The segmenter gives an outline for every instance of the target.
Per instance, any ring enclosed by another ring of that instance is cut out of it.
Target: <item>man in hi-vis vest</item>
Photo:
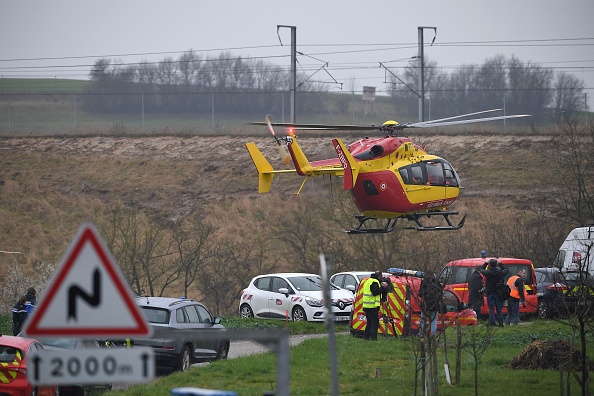
[[[507,283],[511,290],[510,294],[510,298],[508,300],[508,313],[505,320],[505,325],[510,325],[512,321],[515,326],[519,323],[519,307],[520,301],[524,307],[526,306],[525,299],[525,295],[524,278],[526,274],[525,270],[521,268],[516,275],[512,276],[508,279]]]
[[[363,296],[362,301],[363,305],[363,309],[365,313],[367,322],[365,329],[364,336],[366,340],[377,340],[377,336],[379,328],[379,316],[380,302],[382,293],[386,293],[388,285],[386,282],[379,283],[382,278],[382,271],[377,271],[371,274],[370,278],[363,280]]]

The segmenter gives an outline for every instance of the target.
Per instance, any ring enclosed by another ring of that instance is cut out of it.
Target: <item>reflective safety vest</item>
[[[374,296],[371,291],[371,285],[375,282],[379,285],[379,281],[374,278],[369,278],[364,280],[363,291],[363,296],[362,301],[363,305],[363,309],[376,308],[380,306],[380,302],[381,296],[380,294]]]
[[[511,289],[510,296],[510,297],[518,299],[520,299],[520,295],[515,283],[518,278],[521,278],[517,275],[513,275],[515,276],[512,276],[508,279],[507,284],[510,288]]]

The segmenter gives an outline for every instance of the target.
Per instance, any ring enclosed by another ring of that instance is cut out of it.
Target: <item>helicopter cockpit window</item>
[[[427,178],[429,185],[437,185],[441,186],[445,185],[444,176],[443,163],[439,162],[426,162]]]
[[[458,178],[454,170],[449,163],[445,162],[443,164],[445,175],[445,185],[448,186],[455,186],[455,187],[459,186]]]

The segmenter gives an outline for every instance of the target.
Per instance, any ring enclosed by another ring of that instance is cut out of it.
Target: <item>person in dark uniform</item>
[[[496,285],[503,282],[504,276],[510,273],[508,269],[496,259],[491,259],[488,263],[484,263],[480,272],[486,278],[485,287],[485,292],[487,296],[487,302],[489,309],[489,324],[495,327],[496,323],[501,327],[503,327],[503,315],[502,308],[503,302],[498,292]],[[497,310],[497,318],[495,315],[495,310]]]
[[[26,297],[22,296],[16,303],[13,308],[12,311],[13,326],[12,329],[13,335],[16,336],[21,332],[22,326],[24,322],[27,317],[26,307],[25,305],[26,301]]]
[[[475,311],[477,315],[477,319],[480,318],[480,310],[484,303],[484,292],[483,277],[480,272],[482,265],[477,265],[475,269],[468,279],[468,288],[469,294],[468,301],[469,307]]]
[[[26,296],[25,294],[26,300],[26,304],[25,302],[27,316],[28,315],[30,315],[37,304],[36,292],[35,288],[31,287],[27,290]]]

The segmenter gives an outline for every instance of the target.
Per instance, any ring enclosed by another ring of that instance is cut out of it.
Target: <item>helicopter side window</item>
[[[413,164],[399,169],[399,172],[403,181],[403,183],[408,184],[424,184],[423,168],[421,164]]]
[[[409,173],[407,168],[403,168],[399,170],[399,172],[404,183],[406,184],[410,184]]]
[[[426,167],[428,179],[428,183],[431,185],[436,185],[441,186],[445,185],[444,181],[444,177],[443,164],[440,162],[426,162]]]
[[[423,170],[422,169],[421,165],[414,165],[409,168],[409,174],[411,177],[410,183],[413,184],[424,184]]]

